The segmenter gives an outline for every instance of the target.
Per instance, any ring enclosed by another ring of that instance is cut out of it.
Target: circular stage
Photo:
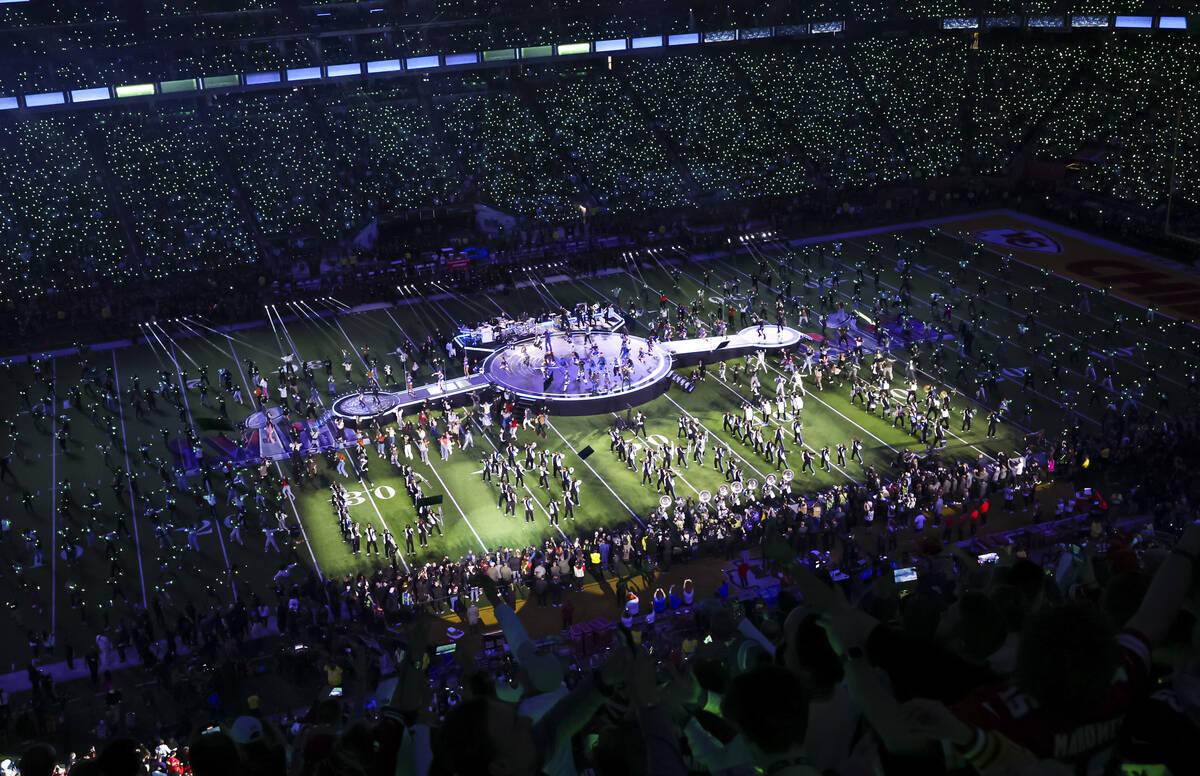
[[[255,412],[250,415],[245,422],[246,428],[258,430],[266,427],[272,423],[276,423],[282,420],[283,416],[283,410],[279,407],[269,407],[264,410]]]
[[[381,390],[377,392],[369,391],[354,392],[337,397],[332,404],[332,413],[349,421],[355,421],[379,417],[396,410],[403,402],[402,396],[398,392]]]
[[[799,331],[787,326],[780,327],[772,324],[767,324],[760,327],[756,326],[747,327],[741,330],[734,336],[734,340],[750,347],[766,349],[775,349],[796,346],[805,336]]]
[[[491,382],[524,400],[547,404],[555,414],[579,415],[611,411],[647,401],[667,389],[672,366],[672,356],[668,349],[640,338],[609,332],[568,332],[534,337],[509,344],[488,356],[484,363],[484,371]]]

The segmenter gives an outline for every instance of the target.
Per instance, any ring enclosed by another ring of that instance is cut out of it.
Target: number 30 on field
[[[354,506],[364,504],[367,500],[365,491],[352,490],[348,490],[346,494],[346,502],[347,506]],[[376,499],[385,500],[391,499],[395,497],[396,491],[391,487],[387,485],[381,485],[376,487],[371,491]]]

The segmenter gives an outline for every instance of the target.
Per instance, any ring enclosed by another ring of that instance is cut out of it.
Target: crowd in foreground
[[[962,552],[932,552],[918,557],[918,579],[899,583],[889,574],[834,582],[829,574],[800,562],[775,525],[761,534],[762,573],[779,576],[785,587],[771,603],[752,594],[730,596],[727,584],[710,597],[646,608],[631,595],[620,627],[590,653],[532,641],[496,583],[482,573],[472,579],[494,609],[504,643],[485,651],[480,627],[465,625],[451,660],[431,656],[417,628],[409,628],[377,668],[355,677],[326,662],[327,689],[305,709],[196,708],[184,728],[147,742],[119,736],[69,763],[70,774],[418,774],[767,774],[1110,773],[1132,765],[1151,773],[1190,773],[1189,739],[1197,734],[1199,632],[1191,610],[1200,548],[1200,524],[1190,524],[1177,536],[1081,519],[1071,539],[1077,550],[1063,555],[1012,550],[987,565]],[[22,776],[48,776],[63,758],[41,743],[28,749],[18,761]]]
[[[1085,516],[1066,542],[1049,548],[1017,539],[993,566],[942,542],[968,539],[987,514],[989,465],[946,464],[935,454],[901,460],[896,480],[744,502],[720,519],[684,498],[682,505],[594,536],[422,567],[413,581],[392,564],[351,580],[278,580],[276,606],[241,605],[207,616],[191,611],[165,633],[212,664],[228,661],[244,672],[245,639],[261,620],[274,620],[284,644],[326,644],[320,660],[280,661],[281,672],[311,673],[323,661],[327,688],[318,701],[303,708],[204,704],[204,693],[191,695],[195,711],[183,723],[147,736],[115,714],[102,733],[99,756],[72,763],[72,771],[122,775],[149,766],[165,773],[580,773],[720,773],[1099,772],[1119,761],[1186,767],[1186,753],[1174,751],[1189,729],[1192,616],[1182,610],[1199,544],[1191,480],[1148,474],[1108,495],[1114,517],[1152,513],[1147,530],[1129,533],[1099,514]],[[1195,451],[1191,416],[1168,424],[1168,441],[1150,430],[1164,426],[1130,407],[1094,435],[1071,435],[1044,453],[1064,481],[1119,477],[1139,455],[1188,467]],[[537,605],[570,604],[579,569],[615,583],[621,628],[592,654],[560,655],[562,644],[533,645],[510,613],[526,595]],[[746,546],[769,561],[759,572],[780,577],[785,589],[776,599],[707,597],[651,594],[647,573],[708,552],[733,557]],[[450,665],[431,655],[413,629],[395,635],[413,613],[459,612],[463,632]],[[339,667],[340,633],[373,645],[368,670]],[[878,549],[861,546],[867,503],[885,490],[898,513],[871,521]],[[507,646],[483,649],[479,609],[490,603],[503,627]],[[893,555],[891,519],[915,529],[922,514],[924,540]],[[178,687],[181,662],[170,652],[149,667],[165,684]],[[1026,508],[1022,521],[1040,520],[1022,495],[1019,504],[996,498],[993,515]],[[897,583],[889,557],[913,564],[917,581]],[[940,519],[938,500],[972,506],[954,521]],[[1028,467],[1020,484],[1034,482],[1039,467]]]
[[[422,659],[410,670],[403,658],[380,662],[377,679],[393,675],[418,698],[377,700],[378,715],[327,697],[285,725],[260,712],[257,724],[205,712],[206,723],[142,754],[128,739],[111,739],[134,728],[118,720],[109,726],[100,758],[79,760],[80,772],[123,773],[145,756],[163,761],[161,769],[321,772],[424,772],[422,763],[432,762],[444,772],[572,772],[559,761],[537,765],[548,741],[570,741],[575,767],[610,773],[708,771],[738,773],[755,764],[772,773],[969,771],[1014,772],[1112,766],[1111,743],[1128,763],[1181,765],[1171,746],[1187,739],[1189,721],[1175,709],[1192,709],[1190,614],[1174,616],[1180,585],[1160,579],[1185,576],[1198,548],[1189,533],[1162,559],[1169,543],[1155,535],[1125,535],[1102,524],[1098,536],[1082,526],[1077,541],[1052,556],[1018,545],[994,567],[982,567],[972,558],[921,555],[917,586],[897,589],[880,559],[890,548],[862,554],[860,542],[847,542],[879,491],[889,490],[900,521],[911,527],[924,514],[944,541],[966,539],[988,512],[976,467],[943,464],[933,455],[926,466],[902,460],[897,484],[849,486],[772,503],[755,502],[719,521],[684,501],[679,513],[647,515],[648,528],[630,524],[593,536],[426,566],[405,578],[392,566],[353,579],[291,583],[286,574],[278,582],[276,607],[265,606],[287,643],[308,641],[340,628],[379,638],[412,612],[457,610],[468,625],[455,662],[453,705],[443,699],[446,674]],[[589,574],[626,576],[710,551],[730,555],[745,546],[763,546],[792,590],[773,605],[705,601],[646,627],[643,608],[607,651],[615,664],[607,668],[578,660],[559,676],[519,639],[502,653],[513,658],[504,681],[468,657],[479,605],[494,596],[511,606],[524,594],[549,603],[569,596],[581,562]],[[1064,477],[1135,481],[1119,495],[1163,533],[1177,534],[1195,518],[1196,413],[1156,416],[1146,406],[1113,401],[1099,428],[1071,431],[1045,453]],[[151,609],[125,632],[135,646],[158,634],[213,655],[236,649],[262,613],[262,601],[208,614],[189,609],[165,628],[162,614]],[[576,706],[549,712],[530,730],[494,697],[513,697],[515,683],[525,686],[524,710],[535,717],[571,688]],[[854,610],[813,583],[806,569],[782,565],[803,556],[820,577],[849,576]],[[934,517],[950,496],[973,507],[953,524]],[[722,749],[706,748],[698,727],[722,742]],[[655,647],[650,660],[621,639]],[[872,535],[885,541],[891,537],[880,518]],[[179,662],[151,651],[166,670]],[[664,634],[663,620],[689,625]],[[405,641],[407,657],[426,653]],[[879,671],[888,679],[882,687],[870,682]],[[701,710],[687,706],[688,699],[708,701]],[[767,642],[745,634],[753,624]],[[816,751],[838,741],[833,755]]]

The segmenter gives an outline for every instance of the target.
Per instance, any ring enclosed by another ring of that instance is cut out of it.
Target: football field
[[[906,394],[905,367],[916,356],[919,383],[950,392],[953,409],[945,456],[973,461],[1024,450],[1026,432],[1057,436],[1069,424],[1100,431],[1107,403],[1127,401],[1167,413],[1190,394],[1185,369],[1158,369],[1180,363],[1193,331],[1112,296],[1091,295],[1085,310],[1076,282],[985,252],[975,254],[952,234],[916,227],[795,246],[766,236],[739,253],[701,258],[665,248],[619,271],[588,277],[554,277],[480,298],[436,293],[357,313],[331,300],[301,299],[264,311],[265,323],[222,331],[200,318],[155,322],[137,344],[5,364],[2,393],[12,420],[7,430],[12,476],[4,478],[3,587],[11,625],[2,656],[19,668],[31,655],[30,641],[53,634],[58,656],[68,641],[80,655],[99,631],[113,629],[139,607],[164,609],[169,623],[190,600],[198,608],[258,597],[273,606],[275,589],[317,574],[326,578],[368,573],[386,562],[380,555],[351,554],[330,502],[330,481],[340,480],[349,491],[351,517],[397,536],[402,569],[415,569],[427,562],[566,539],[642,519],[656,508],[662,495],[609,451],[613,415],[552,417],[545,439],[521,429],[519,439],[564,456],[583,486],[576,518],[551,526],[545,504],[561,495],[557,481],[544,490],[528,475],[525,490],[536,500],[534,523],[497,508],[498,487],[483,481],[481,460],[499,440],[470,416],[476,447],[414,465],[426,496],[442,495],[443,532],[413,553],[404,552],[404,528],[414,523],[415,509],[395,468],[369,445],[367,472],[349,455],[349,477],[343,479],[318,455],[316,477],[296,477],[288,460],[269,464],[269,485],[258,484],[257,464],[231,490],[222,476],[190,471],[181,483],[173,470],[189,459],[179,448],[187,427],[195,426],[205,458],[219,460],[251,409],[219,389],[218,370],[227,370],[245,398],[250,394],[249,363],[271,376],[285,355],[316,364],[316,385],[327,406],[325,359],[330,360],[338,394],[354,390],[340,367],[346,350],[354,367],[351,379],[362,386],[364,351],[403,373],[396,349],[412,352],[430,334],[440,344],[460,326],[493,317],[608,300],[646,314],[627,320],[630,334],[646,336],[661,299],[706,310],[727,305],[730,293],[773,311],[777,295],[791,285],[787,324],[816,335],[820,296],[852,308],[858,290],[864,319],[873,323],[871,301],[880,293],[911,293],[911,315],[955,333],[965,320],[975,327],[971,358],[950,343],[947,360],[935,366],[930,347],[894,344],[895,390]],[[724,381],[710,365],[708,378],[689,393],[677,387],[639,408],[647,417],[646,445],[661,447],[676,441],[681,415],[697,421],[713,435],[705,461],[678,472],[676,496],[693,500],[727,482],[711,465],[716,441],[728,446],[748,477],[762,482],[777,467],[723,430],[722,416],[751,396],[742,359],[736,359]],[[906,430],[851,404],[849,388],[827,383],[821,391],[809,379],[802,417],[805,444],[813,451],[862,440],[864,461],[801,474],[798,450],[791,453],[795,493],[864,480],[867,466],[886,476],[901,451],[927,449]],[[130,396],[135,383],[141,388],[180,390],[180,409],[159,397],[154,409],[136,407]],[[1005,398],[1013,401],[996,438],[987,439],[985,415]],[[294,540],[275,535],[277,549],[265,545],[281,508],[294,528]],[[769,357],[762,391],[772,397],[779,358]],[[232,519],[237,498],[245,498],[250,519],[237,531]],[[980,352],[992,389],[976,399]],[[956,295],[949,311],[929,298],[952,287]],[[275,487],[286,476],[296,498],[277,501]],[[960,431],[961,410],[976,409],[972,430]],[[797,326],[798,305],[811,307],[813,323]],[[901,256],[912,264],[906,277],[898,269]],[[1031,312],[1037,329],[1021,332]],[[424,364],[416,382],[433,380]],[[212,387],[202,392],[202,370]]]

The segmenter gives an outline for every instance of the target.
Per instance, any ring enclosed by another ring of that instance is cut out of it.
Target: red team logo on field
[[[981,230],[975,233],[975,237],[983,242],[1014,249],[1058,254],[1063,252],[1063,248],[1057,241],[1045,234],[1034,230],[1027,229],[1000,228],[996,229]]]

